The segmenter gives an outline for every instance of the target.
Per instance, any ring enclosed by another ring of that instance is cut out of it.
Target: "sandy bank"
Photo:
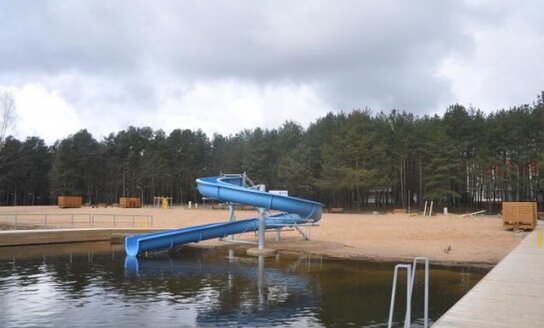
[[[311,241],[303,240],[299,233],[294,230],[282,232],[282,240],[275,243],[273,230],[267,234],[267,246],[283,251],[295,251],[340,258],[362,259],[382,261],[407,260],[417,256],[427,256],[434,262],[449,264],[495,264],[513,249],[526,234],[502,230],[502,220],[496,217],[460,218],[453,215],[424,218],[420,216],[395,215],[334,214],[324,214],[319,226],[310,228]],[[36,215],[24,217],[23,213],[48,214],[47,223],[59,227],[71,227],[71,214],[75,214],[75,226],[81,227],[88,226],[87,214],[103,215],[108,214],[131,215],[117,218],[117,226],[132,226],[133,214],[137,225],[143,220],[140,216],[153,216],[153,228],[175,228],[228,220],[228,211],[220,210],[175,208],[166,210],[147,208],[137,209],[101,208],[60,209],[56,207],[0,207],[0,222],[8,223],[13,220],[13,216],[5,215],[18,213],[19,223],[40,225],[44,220],[43,216]],[[235,215],[238,219],[257,216],[255,211],[237,211]],[[213,240],[200,243],[200,246],[210,247],[225,246],[225,242]],[[236,237],[241,240],[256,241],[255,233],[247,233]],[[95,216],[102,220],[99,224],[103,226],[111,225],[111,219],[106,216]]]

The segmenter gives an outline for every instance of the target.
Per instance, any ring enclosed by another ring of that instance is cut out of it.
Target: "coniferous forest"
[[[486,114],[476,109],[456,105],[450,106],[442,116],[420,116],[395,110],[388,113],[374,113],[369,109],[329,114],[316,120],[305,129],[296,122],[288,121],[278,128],[270,130],[257,128],[227,136],[216,134],[209,136],[200,130],[174,130],[168,134],[148,127],[131,127],[98,140],[85,129],[47,146],[40,137],[30,137],[25,140],[7,137],[0,148],[0,205],[36,205],[55,204],[58,195],[82,195],[85,203],[117,203],[120,196],[141,197],[146,204],[152,203],[152,196],[172,196],[175,203],[201,200],[195,186],[195,178],[223,173],[246,173],[254,182],[266,184],[268,189],[287,189],[290,195],[321,201],[329,207],[343,207],[354,211],[398,207],[420,208],[425,200],[460,211],[479,209],[494,212],[500,210],[500,201],[542,201],[544,185],[544,92],[534,103]]]

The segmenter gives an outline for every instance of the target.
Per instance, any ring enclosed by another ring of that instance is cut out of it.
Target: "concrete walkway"
[[[538,243],[539,231],[542,237],[544,229],[543,225],[538,225],[536,229],[530,234],[471,290],[434,324],[432,328],[447,327],[536,327],[544,327],[544,250],[543,245]]]
[[[0,231],[0,247],[5,246],[16,246],[29,245],[50,244],[77,242],[110,241],[116,235],[122,235],[123,239],[125,235],[161,231],[165,229],[136,229],[114,228],[85,228],[81,229],[53,229],[31,230],[12,230]]]

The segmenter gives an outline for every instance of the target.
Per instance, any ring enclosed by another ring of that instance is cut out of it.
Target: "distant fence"
[[[61,213],[39,214],[33,213],[29,214],[19,213],[0,213],[0,223],[12,225],[14,229],[32,226],[47,228],[58,228],[65,227],[80,228],[84,227],[95,228],[149,228],[153,226],[153,216],[149,215],[108,214],[85,214],[81,213],[67,214]]]

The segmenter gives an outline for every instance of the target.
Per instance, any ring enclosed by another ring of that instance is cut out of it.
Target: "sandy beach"
[[[306,241],[296,229],[283,229],[280,242],[275,241],[275,231],[267,231],[267,247],[286,252],[303,252],[331,257],[380,261],[396,261],[409,260],[416,256],[427,256],[435,263],[473,265],[493,265],[499,261],[522,240],[526,233],[516,233],[502,229],[502,220],[495,216],[486,216],[463,218],[451,214],[447,216],[438,215],[431,218],[401,214],[382,214],[378,215],[356,214],[324,214],[317,226],[301,228],[311,239]],[[52,206],[27,207],[4,207],[0,209],[0,222],[8,224],[14,220],[13,214],[17,214],[18,224],[29,227],[42,227],[45,223],[43,214],[47,214],[47,224],[51,227],[72,227],[72,213],[75,227],[89,227],[89,217],[94,215],[95,226],[108,227],[113,226],[113,214],[117,214],[116,227],[131,227],[133,223],[138,227],[161,228],[176,228],[229,220],[228,210],[194,209],[177,207],[170,209],[142,208],[138,209],[125,209],[113,207],[103,208],[94,208],[62,209]],[[222,247],[231,244],[220,240],[211,240],[199,243],[198,247]],[[257,211],[235,211],[237,220],[257,216]],[[256,241],[255,232],[235,236],[237,240]],[[250,245],[236,244],[240,247],[253,247]]]

